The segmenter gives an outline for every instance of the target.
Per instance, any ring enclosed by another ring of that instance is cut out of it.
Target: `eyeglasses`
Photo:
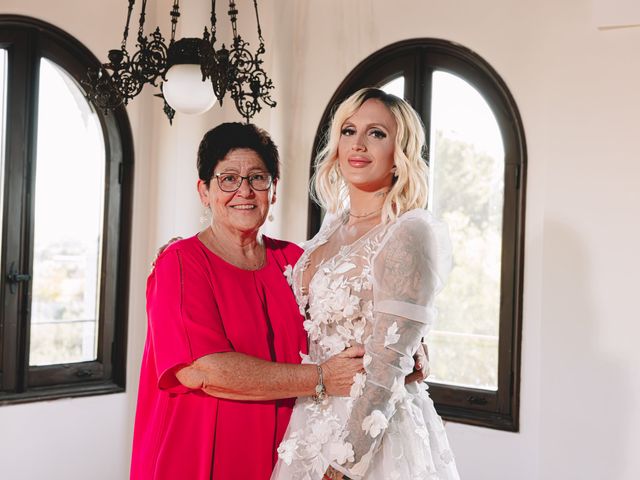
[[[254,173],[247,176],[243,176],[238,174],[221,172],[214,175],[216,177],[219,188],[225,192],[235,192],[240,188],[242,181],[246,179],[253,190],[260,191],[264,191],[269,189],[272,183],[272,177],[270,174],[261,172],[259,173]]]

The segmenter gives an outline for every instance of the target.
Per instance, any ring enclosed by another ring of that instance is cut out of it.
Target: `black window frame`
[[[314,173],[314,160],[325,139],[331,114],[339,103],[360,88],[383,85],[400,76],[405,76],[404,98],[418,111],[426,126],[431,113],[431,83],[433,70],[449,72],[462,78],[473,86],[482,94],[494,113],[503,139],[505,154],[503,224],[497,391],[431,383],[430,393],[440,415],[447,420],[508,431],[519,431],[519,401],[521,350],[526,168],[527,162],[524,128],[515,100],[499,74],[480,56],[468,48],[446,40],[429,38],[419,38],[394,43],[372,54],[355,67],[340,85],[330,100],[322,116],[315,138],[310,175]],[[310,198],[308,209],[308,239],[320,229],[322,211]],[[427,144],[430,144],[430,129],[426,128]]]
[[[29,366],[29,351],[31,280],[10,286],[7,277],[12,266],[20,273],[31,274],[33,263],[34,198],[35,180],[34,169],[36,158],[38,87],[40,58],[47,58],[65,70],[84,92],[81,82],[86,79],[88,68],[97,68],[101,63],[81,42],[59,28],[35,18],[2,14],[0,18],[0,48],[6,49],[8,58],[5,135],[5,157],[2,244],[2,254],[0,262],[0,372],[0,405],[68,397],[123,392],[126,384],[126,356],[129,278],[129,263],[133,183],[133,141],[129,119],[123,107],[107,114],[96,108],[105,143],[105,162],[104,213],[100,275],[97,360],[93,361],[43,366]]]

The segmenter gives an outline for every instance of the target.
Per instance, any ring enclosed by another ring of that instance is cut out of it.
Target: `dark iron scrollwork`
[[[235,72],[235,76],[230,87],[230,93],[235,103],[237,109],[247,121],[262,109],[261,102],[273,108],[277,103],[271,99],[270,94],[273,84],[262,67],[263,61],[260,56],[266,51],[262,42],[254,57],[247,48],[248,44],[238,36],[234,42],[234,47],[230,53],[230,62]]]
[[[155,95],[164,101],[163,110],[171,122],[176,112],[164,99],[160,82],[166,80],[166,73],[173,63],[170,56],[181,55],[179,44],[187,39],[175,41],[175,34],[179,15],[179,0],[175,0],[171,14],[171,39],[168,47],[158,27],[150,36],[145,36],[143,32],[147,0],[143,0],[136,45],[137,49],[131,56],[126,47],[130,21],[135,0],[129,0],[127,20],[120,49],[110,50],[108,56],[109,62],[89,71],[87,80],[83,82],[87,98],[98,107],[108,111],[125,105],[140,93],[146,83],[161,88],[161,93]],[[252,54],[247,43],[237,33],[237,21],[238,11],[234,0],[229,1],[229,13],[233,34],[232,48],[227,49],[223,43],[220,49],[215,49],[216,29],[215,0],[212,0],[211,23],[211,34],[205,26],[203,37],[198,44],[197,58],[193,62],[199,62],[204,80],[210,81],[215,95],[221,104],[228,91],[238,111],[247,122],[266,105],[273,108],[276,104],[269,95],[274,85],[263,69],[262,56],[265,50],[258,14],[257,0],[254,1],[259,42],[258,50]]]

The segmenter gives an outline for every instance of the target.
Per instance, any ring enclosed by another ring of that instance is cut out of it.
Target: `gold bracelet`
[[[317,405],[323,402],[326,397],[326,389],[323,380],[323,373],[322,368],[320,364],[316,364],[317,369],[318,373],[318,383],[315,388],[315,395],[312,396],[312,398]]]

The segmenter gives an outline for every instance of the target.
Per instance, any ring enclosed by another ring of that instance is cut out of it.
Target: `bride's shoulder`
[[[415,209],[406,212],[398,217],[393,223],[383,243],[381,250],[388,250],[394,254],[407,258],[419,258],[429,262],[436,273],[444,281],[452,267],[452,247],[447,224],[437,218],[429,211],[422,209]]]
[[[344,222],[344,213],[330,213],[328,212],[324,214],[321,225],[317,233],[310,239],[302,242],[298,245],[304,250],[307,250],[316,244],[324,241],[340,224]]]
[[[387,237],[399,236],[422,237],[434,233],[439,233],[443,231],[448,231],[447,225],[435,217],[432,213],[425,209],[412,209],[402,214],[388,224],[387,231]]]
[[[330,229],[341,223],[343,223],[345,219],[345,213],[338,212],[332,213],[328,212],[324,215],[320,229],[320,233],[324,230]]]
[[[437,250],[441,256],[449,256],[451,251],[451,243],[447,224],[435,217],[432,213],[425,209],[414,209],[408,211],[397,217],[394,221],[390,222],[381,246],[383,248],[388,245],[394,245],[396,249],[402,245],[409,249],[420,249]]]
[[[438,225],[444,223],[439,219],[427,209],[416,208],[405,212],[397,218],[397,224],[404,224],[427,225],[425,226],[434,225]]]

